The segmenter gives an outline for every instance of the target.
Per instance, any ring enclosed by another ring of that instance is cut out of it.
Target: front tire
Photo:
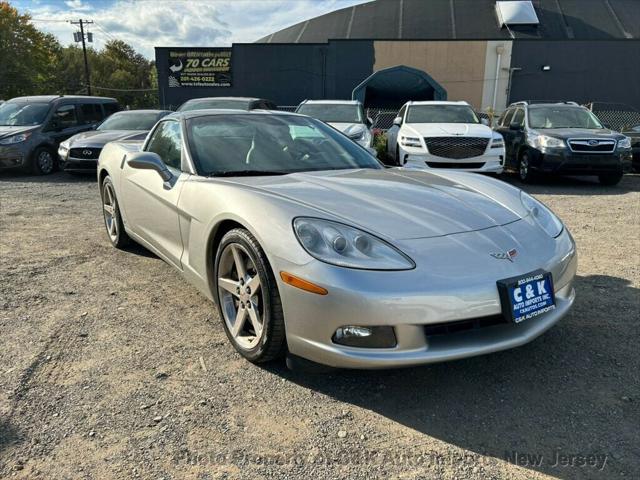
[[[130,243],[130,238],[125,231],[113,183],[110,176],[106,176],[102,182],[101,195],[105,225],[109,239],[113,246],[121,250]]]
[[[57,160],[54,153],[48,147],[37,147],[32,156],[30,167],[31,172],[36,175],[47,175],[53,173],[57,168]]]
[[[214,264],[216,304],[226,333],[234,348],[245,358],[254,363],[263,363],[280,357],[285,353],[286,345],[284,318],[281,302],[275,278],[263,250],[255,238],[246,229],[236,228],[225,234],[218,247]]]
[[[617,185],[621,180],[623,176],[623,173],[616,173],[612,174],[608,174],[600,175],[599,176],[598,175],[599,181],[602,185],[611,186]]]
[[[531,157],[529,153],[525,150],[520,156],[518,164],[518,175],[521,181],[525,183],[531,183],[535,182],[538,178],[536,174],[531,168]]]

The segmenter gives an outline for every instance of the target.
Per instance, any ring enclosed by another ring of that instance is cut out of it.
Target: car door
[[[394,124],[388,129],[387,134],[387,151],[390,156],[394,156],[396,152],[398,133],[400,129],[400,125],[396,125]],[[404,117],[406,110],[406,104],[400,110],[396,116],[399,117],[404,121]]]
[[[510,123],[506,126],[510,134],[506,140],[505,138],[505,147],[509,153],[507,153],[508,161],[512,166],[517,166],[517,157],[520,147],[524,140],[524,121],[525,111],[521,107],[516,109],[513,116],[510,120]]]
[[[511,143],[514,133],[510,128],[510,124],[517,109],[513,108],[508,110],[507,110],[502,118],[498,127],[496,130],[503,136],[505,145],[506,164],[511,165],[512,149]]]
[[[81,124],[77,107],[73,104],[59,105],[55,109],[50,120],[49,127],[50,137],[53,143],[56,147],[61,142],[80,132],[87,130],[87,127]]]
[[[165,182],[155,170],[133,169],[124,161],[120,187],[122,199],[121,204],[124,210],[128,228],[148,243],[170,262],[180,269],[183,246],[179,225],[178,202],[181,190],[189,174],[182,171],[183,143],[181,126],[178,121],[171,119],[158,123],[143,149],[158,154],[173,175],[173,179]]]

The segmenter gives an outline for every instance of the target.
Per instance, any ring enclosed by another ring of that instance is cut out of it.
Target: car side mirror
[[[480,119],[481,124],[485,125],[486,126],[490,126],[490,124],[489,119],[485,118],[481,118],[481,121]]]
[[[509,125],[509,129],[513,131],[518,131],[522,130],[522,126],[519,124],[514,122]]]
[[[397,116],[399,117],[394,118],[393,123],[393,125],[400,126],[401,126],[402,122],[402,117]]]
[[[130,167],[135,169],[152,170],[156,171],[160,176],[164,182],[170,181],[174,176],[164,163],[159,155],[153,152],[144,152],[137,152],[127,155],[127,163]]]
[[[50,120],[47,130],[55,132],[57,132],[61,131],[61,127],[57,119],[56,120],[55,118]]]

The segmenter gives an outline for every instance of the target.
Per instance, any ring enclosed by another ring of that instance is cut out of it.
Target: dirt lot
[[[519,349],[483,357],[414,369],[379,372],[340,372],[322,377],[289,372],[281,362],[261,368],[243,361],[228,343],[213,307],[166,264],[140,247],[124,252],[112,248],[106,239],[95,180],[58,174],[43,178],[0,175],[0,478],[105,479],[316,478],[603,478],[638,478],[640,433],[640,176],[628,176],[618,187],[602,187],[591,181],[565,180],[526,188],[550,205],[565,221],[577,240],[580,260],[576,305],[569,316],[544,336]]]

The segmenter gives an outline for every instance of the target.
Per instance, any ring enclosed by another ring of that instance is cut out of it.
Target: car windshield
[[[112,115],[103,122],[97,129],[101,131],[112,130],[133,130],[148,131],[154,126],[157,121],[159,116],[158,113],[152,112],[120,112]]]
[[[530,108],[528,115],[530,128],[541,129],[568,128],[603,129],[602,125],[595,115],[587,109],[579,107],[561,106],[555,107],[540,107]]]
[[[325,122],[342,123],[364,123],[360,106],[355,104],[303,104],[298,108],[297,113],[304,114]]]
[[[203,109],[222,109],[245,110],[249,110],[249,101],[237,99],[209,99],[207,100],[202,100],[191,102],[187,102],[180,107],[177,111],[189,111]]]
[[[407,117],[407,123],[481,123],[473,110],[473,109],[466,105],[413,105],[409,107]]]
[[[187,120],[187,133],[190,150],[198,172],[202,175],[276,175],[296,172],[364,168],[379,169],[383,167],[369,152],[322,122],[310,118],[293,115],[229,114],[201,116]]]
[[[49,103],[34,103],[12,102],[6,102],[0,105],[0,126],[30,126],[42,124],[44,121],[50,108]]]

